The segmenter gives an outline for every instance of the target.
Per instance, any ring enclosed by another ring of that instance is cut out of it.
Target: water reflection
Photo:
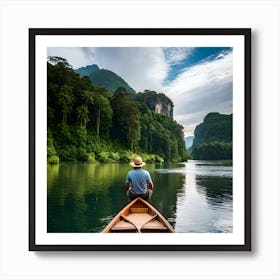
[[[232,232],[232,167],[230,163],[216,162],[190,161],[182,164],[148,164],[144,167],[150,171],[155,189],[150,203],[165,216],[177,232]],[[48,232],[100,232],[107,224],[128,202],[124,185],[124,181],[127,173],[131,168],[125,164],[62,164],[54,166],[48,166]]]
[[[103,228],[105,223],[111,219],[127,202],[123,185],[123,178],[126,172],[121,166],[112,164],[108,165],[80,164],[61,164],[58,177],[52,176],[55,171],[54,166],[48,166],[48,232],[98,232]]]
[[[180,172],[176,172],[176,169],[182,165],[167,164],[161,165],[155,166],[155,169],[151,173],[152,179],[154,183],[155,187],[151,201],[150,201],[153,206],[163,214],[173,227],[175,226],[176,210],[176,205],[177,197],[178,193],[183,192],[183,189],[185,177],[184,173]]]
[[[193,232],[197,233],[214,232],[232,232],[232,166],[227,163],[223,165],[222,162],[214,162],[190,161],[185,164],[185,175],[184,192],[178,195],[176,218],[176,224],[175,228],[176,232]]]

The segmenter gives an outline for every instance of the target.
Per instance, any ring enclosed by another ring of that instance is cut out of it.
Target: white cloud
[[[172,66],[181,62],[192,52],[192,48],[132,48],[126,47],[122,48],[114,47],[116,48],[74,47],[52,47],[48,49],[48,56],[59,56],[64,58],[76,69],[87,65],[96,64],[101,68],[111,70],[128,82],[128,84],[138,92],[147,89],[158,91],[162,90],[162,86]]]
[[[85,53],[87,52],[82,52],[80,48],[72,47],[49,47],[47,50],[47,56],[58,56],[66,59],[69,63],[74,69],[82,67],[87,65],[94,64],[93,59],[94,58],[89,59],[89,56]]]
[[[109,69],[119,75],[127,81],[129,85],[137,91],[142,91],[146,89],[159,90],[168,73],[169,66],[165,61],[163,50],[160,48],[97,48],[93,51],[96,56],[96,61],[100,68]]]
[[[185,132],[189,135],[191,135],[195,126],[201,122],[207,113],[211,112],[232,113],[232,51],[231,53],[220,55],[215,59],[211,61],[207,61],[189,68],[184,69],[170,84],[166,86],[163,90],[173,101],[175,106],[174,111],[174,118],[185,127]]]
[[[174,65],[179,63],[185,60],[188,56],[192,54],[193,48],[175,47],[171,47],[173,48],[163,48],[164,54],[165,54],[166,62],[171,65]]]
[[[69,47],[65,48],[48,48],[48,56],[60,56],[67,59],[70,64],[76,69],[87,65],[96,64],[101,68],[111,70],[121,77],[133,88],[138,92],[147,89],[158,91],[161,89],[162,85],[168,74],[169,69],[169,65],[166,61],[163,49],[159,48],[131,48],[127,47],[121,48],[90,48],[86,47],[76,48]]]

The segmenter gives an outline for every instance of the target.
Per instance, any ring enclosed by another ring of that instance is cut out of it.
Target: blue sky
[[[197,48],[186,48],[184,49],[189,50],[188,54],[184,59],[173,64],[166,80],[166,84],[171,81],[182,71],[187,68],[193,67],[195,65],[206,61],[210,61],[215,58],[215,56],[219,55],[221,53],[228,52],[232,50],[232,48],[218,47],[201,47]],[[164,49],[163,49],[165,53],[166,58],[168,58],[168,50]]]
[[[67,59],[74,69],[92,64],[96,64],[101,68],[111,70],[128,82],[128,84],[138,92],[146,89],[153,90],[164,93],[172,99],[174,104],[174,119],[184,126],[185,136],[193,135],[195,126],[202,122],[207,113],[212,112],[217,112],[225,114],[232,114],[232,64],[233,50],[229,47],[175,47],[162,48],[154,47],[112,47],[99,48],[81,47],[63,47],[55,48],[48,48],[48,55],[56,56],[60,56]]]

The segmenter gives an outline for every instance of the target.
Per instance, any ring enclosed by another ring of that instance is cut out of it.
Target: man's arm
[[[148,171],[147,174],[147,188],[151,190],[153,190],[153,183],[150,175]]]
[[[131,183],[127,182],[126,182],[125,186],[126,190],[129,190],[131,187]]]
[[[127,191],[128,190],[132,187],[131,182],[129,175],[129,172],[126,177],[125,183],[125,187]]]

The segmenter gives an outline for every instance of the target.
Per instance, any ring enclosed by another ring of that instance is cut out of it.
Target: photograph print
[[[30,152],[30,250],[250,250],[250,29],[198,29],[30,29],[30,144],[32,148]]]

